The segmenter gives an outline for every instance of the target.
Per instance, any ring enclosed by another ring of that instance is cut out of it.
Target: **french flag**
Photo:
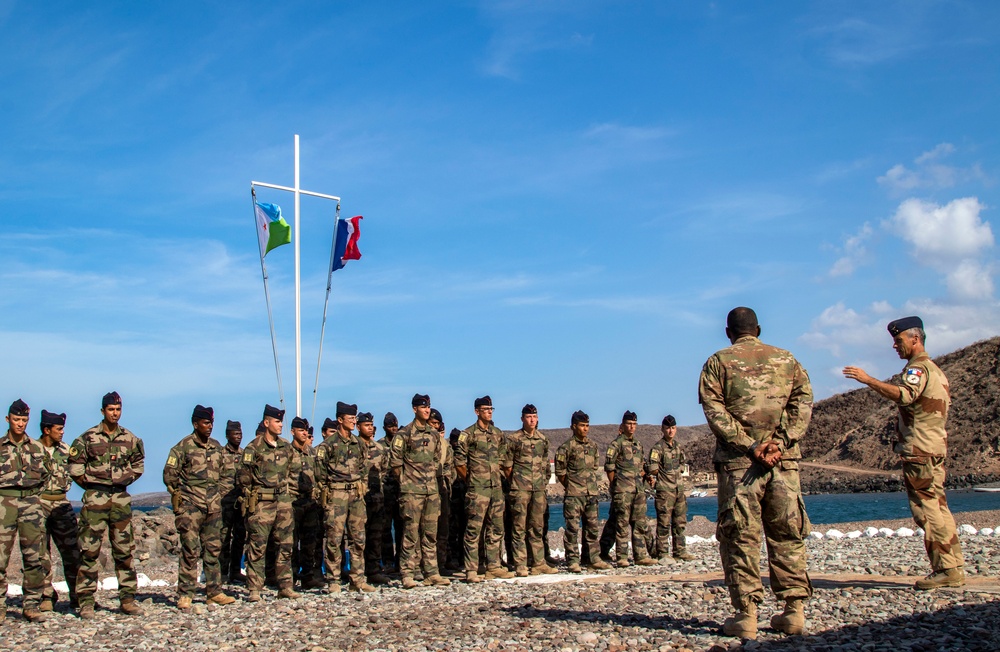
[[[361,215],[338,221],[332,270],[335,271],[345,267],[347,260],[357,260],[362,257],[358,247],[358,241],[360,237],[360,220],[364,218]]]

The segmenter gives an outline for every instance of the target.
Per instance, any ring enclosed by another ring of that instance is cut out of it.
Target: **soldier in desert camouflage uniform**
[[[338,431],[316,447],[317,481],[322,488],[326,519],[326,553],[327,579],[330,591],[339,592],[342,563],[342,542],[346,536],[347,548],[350,554],[350,570],[348,576],[351,591],[370,592],[377,590],[366,581],[365,568],[365,551],[367,511],[365,497],[368,487],[369,464],[367,447],[353,433],[357,418],[357,405],[337,402]]]
[[[657,550],[654,555],[659,557],[660,562],[666,564],[673,563],[674,559],[686,561],[694,560],[694,556],[687,552],[685,535],[687,515],[686,489],[681,475],[685,462],[685,457],[675,440],[677,428],[675,418],[668,414],[662,421],[661,428],[662,438],[655,443],[650,450],[646,473],[646,477],[655,493],[654,501],[657,517],[656,530]],[[670,556],[671,537],[673,544],[673,557]]]
[[[511,485],[510,497],[513,553],[512,560],[517,576],[523,577],[528,575],[529,555],[532,575],[557,573],[555,569],[547,565],[544,554],[543,537],[546,509],[546,488],[549,478],[549,443],[547,437],[537,429],[538,415],[536,407],[530,403],[521,408],[522,428],[508,437],[506,455],[502,463]]]
[[[245,512],[248,542],[246,557],[247,585],[249,591],[248,602],[260,602],[264,580],[265,553],[269,541],[273,541],[277,549],[275,565],[275,573],[279,588],[278,597],[293,599],[300,596],[293,588],[293,578],[291,568],[291,555],[294,523],[293,518],[292,498],[289,492],[289,477],[292,453],[290,444],[280,437],[285,411],[266,404],[263,414],[263,433],[245,447],[237,476],[237,482],[242,492]]]
[[[42,558],[45,518],[40,496],[51,474],[51,466],[42,445],[30,438],[26,432],[30,408],[19,398],[10,405],[6,418],[8,430],[0,440],[0,622],[6,618],[7,568],[15,540],[19,542],[22,558],[24,593],[22,613],[24,618],[32,622],[44,621],[45,615],[39,609],[46,573]]]
[[[385,524],[382,541],[382,565],[385,573],[395,573],[399,571],[399,557],[401,549],[403,528],[402,515],[399,507],[399,480],[389,467],[388,462],[382,476],[382,485],[385,515]],[[385,435],[380,441],[387,451],[391,450],[392,441],[399,428],[397,417],[392,412],[388,412],[384,415],[383,428]]]
[[[221,495],[219,489],[219,478],[223,459],[222,447],[211,436],[214,424],[214,410],[197,404],[192,413],[193,432],[184,438],[169,451],[163,472],[163,482],[171,496],[176,528],[182,546],[179,558],[177,607],[182,610],[190,609],[198,581],[198,561],[202,561],[205,577],[207,602],[222,605],[230,604],[236,600],[222,592],[222,578],[218,559],[221,548]]]
[[[456,471],[451,488],[449,512],[448,558],[444,567],[450,572],[464,570],[464,535],[468,522],[465,506],[467,487],[466,480],[458,476]],[[458,445],[458,441],[462,431],[454,427],[450,432],[446,443],[451,450],[453,464]]]
[[[867,385],[881,395],[897,404],[899,415],[897,421],[898,438],[893,451],[901,456],[904,480],[911,512],[917,525],[924,530],[925,549],[931,564],[932,573],[914,584],[918,590],[963,586],[965,582],[964,561],[955,521],[948,507],[944,488],[947,441],[946,421],[951,399],[948,379],[924,349],[926,337],[921,318],[913,316],[893,321],[887,326],[899,358],[908,360],[901,374],[890,383],[878,381],[859,368],[849,366],[844,369],[844,375]]]
[[[573,436],[558,448],[555,457],[555,475],[565,489],[563,506],[565,522],[564,542],[565,556],[569,572],[581,573],[581,554],[580,529],[582,521],[583,533],[583,552],[589,562],[591,570],[605,570],[610,568],[609,564],[598,557],[598,517],[600,460],[597,445],[588,439],[589,427],[589,416],[581,411],[575,411],[570,419]]]
[[[445,434],[445,425],[441,413],[436,409],[432,407],[429,422],[430,426],[442,436],[442,444],[440,448],[441,464],[441,472],[438,478],[438,487],[440,498],[440,511],[438,520],[437,541],[436,547],[439,572],[445,572],[450,552],[449,546],[450,538],[451,504],[451,489],[457,476],[454,465],[454,453],[449,443],[444,440]]]
[[[757,632],[757,608],[764,598],[759,566],[761,530],[766,538],[771,590],[786,604],[784,612],[771,618],[772,627],[793,635],[804,632],[804,601],[812,595],[804,538],[809,532],[809,523],[801,497],[798,464],[800,457],[799,442],[809,424],[812,408],[812,392],[808,375],[791,353],[762,343],[756,315],[750,308],[739,307],[728,314],[726,333],[732,345],[713,354],[703,367],[699,383],[699,398],[709,425],[716,437],[714,461],[718,476],[718,511],[717,534],[726,582],[736,614],[723,623],[724,634],[755,639]]]
[[[310,444],[310,426],[306,418],[294,417],[291,426],[291,457],[289,471],[289,492],[293,500],[293,540],[291,560],[293,579],[299,581],[303,589],[324,588],[325,584],[321,574],[321,567],[316,565],[316,547],[321,537],[320,533],[323,526],[323,509],[318,501],[320,494],[316,480],[316,463],[314,451]]]
[[[365,562],[365,573],[370,584],[386,584],[390,580],[381,572],[383,539],[386,522],[382,479],[388,467],[389,450],[384,441],[376,441],[374,437],[376,432],[372,413],[366,412],[358,415],[358,424],[359,439],[366,448],[369,462],[368,489],[365,498],[366,511]]]
[[[221,575],[224,579],[228,577],[228,583],[244,583],[241,568],[246,539],[245,520],[242,513],[242,500],[239,488],[236,483],[236,474],[241,458],[242,427],[240,421],[227,421],[225,434],[227,442],[222,451],[222,460],[219,481],[219,491],[222,498],[222,523],[220,532],[221,550],[219,557]]]
[[[122,411],[122,401],[118,392],[110,392],[102,398],[102,422],[80,435],[69,448],[68,471],[73,480],[84,489],[79,522],[79,541],[82,557],[77,582],[77,594],[80,605],[80,618],[94,619],[95,593],[97,586],[99,557],[105,535],[109,540],[117,576],[121,611],[129,615],[142,615],[143,611],[136,602],[137,578],[133,563],[134,545],[130,496],[126,489],[144,473],[144,449],[142,440],[118,424]]]
[[[492,424],[493,407],[489,395],[475,399],[474,405],[478,420],[460,434],[455,463],[458,476],[467,481],[466,511],[468,522],[464,537],[466,582],[478,582],[479,556],[479,538],[483,537],[485,545],[486,579],[505,579],[514,576],[511,572],[501,566],[500,550],[504,537],[503,513],[504,503],[501,482],[501,461],[506,455],[506,444],[502,432]]]
[[[78,537],[79,532],[77,516],[66,495],[72,484],[67,468],[69,446],[63,442],[66,413],[57,414],[42,410],[40,428],[42,433],[39,441],[48,457],[52,473],[41,494],[41,503],[45,516],[45,544],[42,551],[42,560],[46,575],[42,599],[39,609],[44,612],[52,611],[57,600],[57,594],[53,585],[54,575],[52,560],[52,543],[56,547],[62,559],[63,569],[69,592],[70,607],[74,610],[78,608],[76,584],[81,558]]]
[[[634,563],[648,566],[656,563],[649,555],[646,548],[647,510],[643,481],[645,462],[645,456],[642,445],[634,436],[637,428],[637,417],[634,412],[626,411],[623,416],[619,435],[608,448],[604,467],[609,480],[615,517],[617,567],[629,567],[628,555],[629,537],[630,533]]]
[[[437,555],[437,530],[440,512],[439,478],[442,472],[442,455],[441,448],[444,444],[440,435],[429,423],[431,409],[429,396],[415,394],[411,400],[415,419],[399,430],[393,438],[390,453],[390,469],[399,482],[400,492],[400,507],[403,519],[403,536],[400,554],[400,571],[403,589],[411,589],[417,586],[414,576],[419,566],[422,570],[425,586],[449,585],[450,581],[439,574]]]

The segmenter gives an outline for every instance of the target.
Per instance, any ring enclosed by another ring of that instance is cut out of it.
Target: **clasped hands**
[[[782,453],[776,441],[772,439],[766,442],[759,444],[752,452],[752,458],[768,469],[772,468],[782,459]]]

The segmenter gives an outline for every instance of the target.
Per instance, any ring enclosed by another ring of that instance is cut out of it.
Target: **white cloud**
[[[950,155],[956,151],[954,145],[947,143],[941,143],[931,150],[922,154],[913,161],[918,164],[922,164],[944,156]]]
[[[914,256],[920,261],[933,265],[939,263],[952,263],[965,258],[977,256],[984,250],[993,247],[994,239],[990,225],[981,219],[980,212],[986,208],[974,197],[953,200],[944,206],[916,199],[909,199],[903,202],[888,223],[889,228],[902,239],[912,245]]]
[[[867,258],[867,250],[866,243],[872,236],[873,230],[870,224],[866,222],[857,233],[847,238],[842,249],[842,256],[834,264],[829,272],[829,276],[833,277],[850,276]]]
[[[912,169],[902,164],[893,165],[884,175],[877,177],[877,182],[895,196],[918,190],[931,190],[951,188],[958,184],[973,181],[987,182],[988,178],[977,163],[967,167],[953,166],[939,162],[957,152],[954,145],[946,142],[940,144],[916,157],[913,162],[915,167]]]
[[[953,269],[948,272],[946,281],[951,294],[957,298],[964,299],[986,299],[992,296],[994,287],[992,277],[991,269],[974,260],[964,260]]]

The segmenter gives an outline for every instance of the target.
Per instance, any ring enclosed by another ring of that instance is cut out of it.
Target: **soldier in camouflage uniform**
[[[459,439],[455,462],[458,476],[467,481],[466,511],[468,522],[464,538],[466,581],[475,583],[482,580],[477,575],[480,563],[479,540],[483,536],[485,545],[486,579],[505,579],[514,576],[511,572],[501,566],[500,550],[504,537],[503,513],[504,503],[501,482],[501,462],[506,455],[506,445],[503,433],[492,424],[493,406],[489,395],[476,399],[474,403],[477,421],[462,432]]]
[[[724,634],[755,639],[757,632],[757,608],[764,598],[759,566],[761,530],[766,538],[771,590],[785,603],[785,611],[771,619],[772,626],[784,632],[801,634],[804,630],[804,601],[812,595],[804,538],[809,532],[809,523],[801,496],[798,466],[801,456],[798,444],[809,423],[812,409],[812,392],[808,375],[791,353],[762,343],[756,315],[750,308],[737,307],[728,314],[726,333],[732,345],[713,354],[703,367],[699,383],[699,398],[709,425],[716,437],[714,461],[718,477],[718,510],[717,535],[725,578],[736,614],[723,623]]]
[[[227,421],[225,434],[227,442],[222,451],[222,459],[219,482],[219,492],[222,497],[222,522],[220,534],[221,550],[219,557],[221,576],[230,583],[244,583],[241,567],[246,539],[245,520],[242,513],[242,500],[239,488],[236,484],[236,474],[241,458],[242,427],[240,421]]]
[[[40,611],[52,611],[57,600],[57,594],[53,585],[54,575],[52,563],[52,544],[54,543],[62,559],[63,569],[69,591],[70,607],[75,610],[78,606],[76,591],[76,583],[81,557],[78,538],[78,523],[76,514],[66,495],[72,484],[67,468],[69,448],[63,441],[66,413],[57,414],[42,410],[40,443],[48,457],[52,473],[41,494],[41,503],[45,518],[45,536],[42,559],[46,574]]]
[[[844,375],[865,384],[897,405],[899,414],[897,425],[898,438],[893,451],[901,456],[904,481],[912,514],[917,525],[924,530],[925,548],[931,564],[932,573],[914,584],[918,590],[963,586],[965,582],[964,561],[955,521],[948,507],[944,487],[947,446],[946,420],[950,402],[950,390],[947,378],[924,349],[926,337],[921,318],[914,316],[892,321],[887,328],[894,341],[893,347],[900,358],[907,361],[901,374],[888,383],[876,380],[859,368],[849,366],[844,369]]]
[[[464,534],[467,527],[467,518],[465,507],[467,488],[466,480],[458,476],[456,471],[451,488],[449,514],[448,558],[444,567],[449,571],[460,571],[464,569]],[[447,443],[451,450],[453,462],[457,449],[461,430],[454,428],[450,431]]]
[[[193,432],[184,438],[170,450],[163,472],[163,482],[171,496],[176,528],[182,546],[179,558],[177,607],[182,610],[190,609],[198,581],[198,561],[202,561],[205,577],[207,602],[222,605],[232,604],[236,599],[223,593],[221,572],[218,559],[221,549],[221,512],[220,475],[223,458],[222,447],[211,436],[214,424],[214,410],[197,404],[192,413]]]
[[[400,554],[400,571],[403,589],[411,589],[417,586],[414,576],[420,566],[426,586],[448,586],[451,582],[439,574],[437,554],[437,530],[440,512],[439,478],[443,472],[442,437],[429,423],[431,411],[430,399],[427,395],[415,394],[411,401],[415,419],[399,430],[392,439],[389,462],[393,475],[398,479],[400,488],[400,506],[403,519],[403,536]]]
[[[641,443],[634,437],[637,427],[637,417],[634,412],[626,411],[623,416],[619,435],[608,448],[605,461],[605,471],[609,479],[616,522],[615,526],[617,563],[618,567],[628,567],[629,534],[631,534],[633,559],[636,564],[646,566],[655,565],[656,561],[649,556],[646,547],[647,513],[646,498],[643,481],[645,462],[645,454]]]
[[[7,568],[15,540],[19,542],[22,559],[24,590],[22,616],[33,623],[45,620],[46,615],[39,610],[47,570],[42,562],[45,518],[40,495],[51,475],[50,461],[41,444],[31,439],[26,432],[29,416],[29,407],[19,398],[10,405],[6,418],[9,425],[6,433],[0,440],[0,622],[6,618]]]
[[[450,552],[449,546],[450,538],[451,504],[451,489],[456,477],[453,451],[449,443],[444,440],[445,425],[441,413],[436,409],[432,407],[429,425],[442,436],[442,445],[440,449],[442,470],[437,482],[440,496],[440,512],[438,520],[437,541],[436,547],[439,572],[445,572]]]
[[[310,445],[309,424],[305,418],[294,417],[291,426],[291,458],[289,472],[289,492],[293,499],[293,540],[291,560],[293,579],[300,582],[303,589],[324,588],[326,585],[322,577],[321,568],[316,566],[316,549],[323,526],[323,510],[318,501],[320,494],[316,480],[315,460],[314,451]]]
[[[597,445],[588,439],[589,429],[589,416],[581,411],[575,411],[570,419],[573,436],[558,448],[555,457],[555,475],[565,489],[563,508],[565,523],[564,541],[565,557],[569,572],[578,573],[582,571],[580,563],[581,558],[580,529],[582,520],[584,553],[589,561],[591,570],[605,570],[611,568],[608,563],[599,559],[598,534],[598,507],[600,494],[599,485],[600,461]]]
[[[357,423],[360,441],[366,449],[369,461],[368,488],[365,498],[366,514],[365,548],[364,552],[367,581],[371,584],[387,584],[389,580],[381,571],[383,538],[386,522],[382,479],[388,467],[389,450],[383,441],[376,441],[374,437],[376,432],[372,413],[366,412],[358,415]]]
[[[241,488],[245,512],[248,542],[246,556],[247,585],[249,590],[248,602],[260,602],[264,580],[265,553],[269,541],[273,540],[277,548],[275,572],[279,588],[278,597],[292,599],[301,596],[293,588],[293,578],[291,568],[291,556],[294,524],[292,498],[289,492],[290,472],[292,452],[290,443],[280,437],[285,411],[266,404],[263,414],[263,433],[245,447],[237,476],[237,483]]]
[[[654,502],[657,516],[656,531],[657,550],[655,554],[662,564],[674,563],[674,559],[685,561],[693,560],[694,556],[687,552],[685,535],[687,514],[686,488],[681,475],[685,462],[685,457],[675,440],[677,428],[675,418],[668,414],[662,421],[661,428],[662,438],[656,442],[650,450],[646,473],[646,477],[655,493]],[[670,556],[670,545],[671,537],[673,544],[673,557]]]
[[[511,485],[510,500],[513,550],[512,561],[517,577],[529,576],[529,551],[530,555],[530,575],[557,573],[556,569],[547,565],[544,554],[543,535],[547,501],[546,488],[549,478],[549,443],[547,437],[537,429],[538,421],[537,407],[529,403],[521,409],[522,428],[508,437],[506,455],[502,463]]]
[[[142,615],[143,611],[136,602],[137,578],[133,563],[134,539],[132,525],[131,498],[126,489],[144,473],[144,447],[141,439],[119,425],[122,408],[121,396],[116,392],[110,392],[102,398],[102,422],[83,433],[71,445],[67,462],[68,471],[73,480],[84,489],[79,522],[79,542],[82,559],[77,581],[77,594],[80,605],[80,618],[94,619],[95,593],[97,587],[99,557],[105,535],[109,540],[117,576],[121,611],[129,615]]]
[[[318,445],[316,455],[316,478],[322,490],[326,521],[326,561],[329,590],[339,593],[342,568],[342,542],[346,536],[347,548],[350,555],[350,569],[348,576],[351,591],[370,592],[377,590],[366,581],[365,568],[365,551],[367,511],[365,500],[369,477],[368,449],[353,433],[357,420],[357,405],[337,402],[338,431]]]
[[[382,541],[382,566],[386,573],[395,573],[399,571],[399,557],[401,549],[403,529],[402,515],[399,506],[399,480],[387,465],[382,476],[382,484],[385,515],[385,524]],[[399,428],[397,417],[392,412],[388,412],[384,415],[383,428],[385,435],[381,442],[387,451],[391,450],[392,441]]]

